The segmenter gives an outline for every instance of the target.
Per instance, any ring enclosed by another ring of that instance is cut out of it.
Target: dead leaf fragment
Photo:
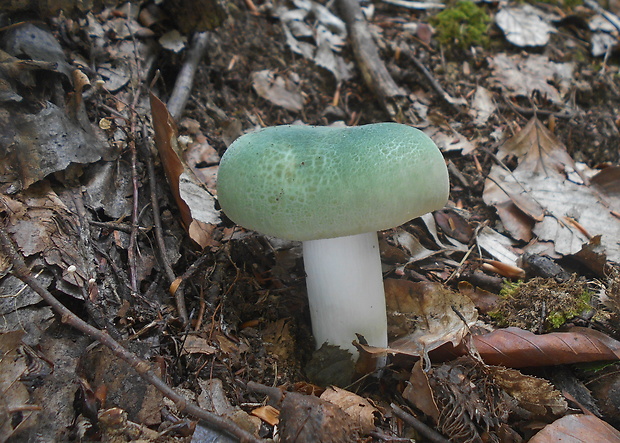
[[[531,54],[526,57],[519,55],[508,55],[501,53],[489,58],[489,63],[494,73],[494,79],[497,85],[514,97],[519,96],[530,97],[536,90],[553,103],[562,104],[562,93],[549,83],[559,79],[562,90],[568,89],[569,81],[572,80],[574,65],[570,63],[557,63],[550,61],[545,55]]]
[[[544,12],[528,4],[522,4],[517,6],[503,7],[496,13],[495,20],[498,26],[504,33],[508,41],[513,44],[520,47],[529,46],[545,46],[549,40],[551,33],[555,32],[555,28],[548,24],[544,17]]]
[[[483,198],[486,203],[497,207],[505,227],[517,238],[526,240],[533,232],[542,241],[552,241],[556,254],[567,255],[578,253],[593,236],[601,235],[601,243],[609,261],[620,262],[620,245],[616,240],[620,235],[620,220],[610,211],[608,197],[589,184],[584,174],[579,177],[574,172],[579,170],[561,142],[534,117],[523,130],[503,145],[497,154],[500,161],[510,154],[517,157],[519,164],[512,172],[503,165],[493,165],[486,182]]]
[[[375,420],[379,414],[378,409],[371,404],[368,400],[356,394],[334,386],[330,386],[321,394],[320,398],[329,402],[337,406],[348,414],[355,427],[364,435],[368,434],[375,429]]]
[[[620,442],[620,432],[604,421],[593,415],[567,415],[548,425],[529,440],[529,443],[554,443],[563,441],[572,442],[598,442],[615,443]]]
[[[499,365],[514,368],[519,368],[537,366],[544,366],[585,362],[618,360],[620,356],[620,342],[600,332],[585,328],[574,328],[569,332],[559,332],[537,335],[531,332],[512,327],[500,329],[487,334],[472,336],[473,344],[485,363],[492,365]]]
[[[282,404],[280,415],[281,440],[300,443],[313,443],[320,441],[339,443],[347,443],[352,441],[358,433],[354,427],[349,416],[342,409],[331,403],[311,395],[305,395],[289,391],[286,395]]]
[[[547,380],[524,374],[514,369],[497,366],[489,366],[489,371],[493,376],[494,382],[512,397],[517,400],[519,406],[533,414],[530,418],[539,420],[556,418],[566,413],[568,405],[563,395]]]
[[[274,104],[290,111],[298,112],[303,109],[304,100],[299,88],[299,84],[290,77],[283,74],[278,74],[269,70],[264,70],[255,72],[251,74],[253,88],[259,96]]]
[[[182,223],[192,239],[203,248],[211,242],[211,234],[213,227],[208,225],[219,223],[219,212],[215,208],[215,199],[197,180],[194,174],[184,163],[178,145],[178,131],[175,123],[165,106],[154,94],[150,93],[151,110],[153,118],[153,124],[155,132],[155,141],[166,175],[179,210]]]
[[[388,334],[400,337],[390,343],[390,351],[415,356],[426,356],[428,352],[448,342],[458,344],[468,332],[468,327],[474,324],[478,318],[474,304],[468,297],[451,291],[440,284],[419,282],[416,283],[404,280],[386,279],[384,283],[385,287],[388,316]],[[467,324],[462,321],[464,317]]]

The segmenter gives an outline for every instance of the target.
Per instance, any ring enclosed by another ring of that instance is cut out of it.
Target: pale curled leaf
[[[495,20],[498,26],[504,33],[508,41],[513,44],[520,47],[529,46],[545,46],[549,40],[551,33],[555,32],[555,28],[548,24],[542,11],[528,4],[523,4],[513,7],[502,7],[495,16]]]
[[[497,366],[489,366],[488,369],[493,376],[495,384],[499,386],[518,402],[519,406],[533,414],[535,418],[542,419],[547,417],[554,418],[562,415],[567,412],[568,405],[562,393],[556,389],[549,381],[545,379],[523,374],[519,370]]]

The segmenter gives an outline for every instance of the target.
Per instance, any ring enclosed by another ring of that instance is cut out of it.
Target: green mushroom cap
[[[380,123],[355,127],[320,127],[287,125],[266,128],[240,137],[228,149],[221,160],[218,175],[218,199],[226,215],[238,225],[272,236],[301,241],[338,237],[392,228],[428,212],[441,208],[447,201],[449,189],[448,173],[442,154],[430,138],[420,131],[409,126],[393,123]]]

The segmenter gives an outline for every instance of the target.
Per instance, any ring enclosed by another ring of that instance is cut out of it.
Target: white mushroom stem
[[[304,264],[307,276],[307,287],[313,334],[318,348],[326,342],[350,351],[356,359],[359,354],[351,342],[357,339],[356,333],[362,335],[370,345],[381,347],[387,346],[387,323],[386,306],[377,233],[373,232],[356,235],[326,239],[303,241],[303,252]]]

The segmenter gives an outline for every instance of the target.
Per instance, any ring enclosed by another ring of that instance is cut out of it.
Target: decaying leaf
[[[89,127],[84,127],[76,120],[68,116],[64,110],[49,102],[35,114],[21,113],[11,113],[4,109],[0,110],[0,157],[4,159],[0,164],[0,182],[12,183],[12,192],[25,188],[55,172],[65,170],[70,164],[82,164],[94,162],[109,154],[109,146]]]
[[[548,82],[560,80],[561,90],[567,89],[564,85],[568,85],[573,76],[574,65],[570,63],[557,63],[550,61],[545,55],[531,54],[526,57],[519,55],[508,55],[500,53],[488,60],[494,72],[494,79],[498,86],[513,96],[519,96],[530,97],[536,90],[552,102],[558,104],[562,104],[562,93]]]
[[[517,400],[519,406],[532,414],[528,419],[547,420],[559,417],[566,413],[568,407],[567,402],[563,395],[547,380],[528,375],[523,374],[517,370],[498,366],[489,366],[488,370],[492,374],[495,384],[501,388],[513,398]]]
[[[347,32],[345,23],[322,4],[311,0],[295,0],[294,3],[297,9],[287,9],[283,6],[276,7],[276,14],[280,20],[286,37],[286,41],[291,51],[301,55],[331,72],[334,76],[337,82],[350,79],[352,75],[351,65],[346,63],[342,57],[337,54],[345,44]],[[309,38],[313,43],[308,42]]]
[[[32,420],[36,404],[32,405],[27,387],[19,379],[28,372],[26,356],[18,352],[24,332],[19,330],[7,333],[0,334],[0,441],[7,441],[20,427],[24,427],[25,423]]]
[[[361,434],[366,435],[375,429],[375,420],[379,415],[379,410],[375,407],[366,399],[358,395],[343,389],[333,386],[326,389],[320,397],[323,400],[325,400],[337,406],[349,415],[350,419],[354,424],[355,428],[359,430]]]
[[[453,441],[483,441],[482,434],[494,441],[498,438],[509,415],[517,402],[495,383],[492,371],[482,363],[468,356],[452,361],[432,368],[425,373],[419,364],[412,372],[410,383],[402,396],[435,419],[439,430]]]
[[[304,99],[300,91],[299,85],[292,76],[281,74],[277,74],[269,70],[264,70],[252,73],[252,84],[254,89],[259,96],[276,105],[293,112],[298,112],[303,109]]]
[[[414,283],[406,280],[385,279],[386,302],[388,313],[388,331],[391,337],[400,337],[390,342],[390,352],[426,357],[428,352],[448,342],[458,344],[468,332],[468,327],[474,324],[478,318],[473,302],[466,296],[453,292],[439,284],[419,282]]]
[[[487,124],[487,122],[491,116],[496,111],[497,107],[493,99],[492,93],[487,89],[479,85],[476,89],[472,103],[472,111],[475,117],[474,122],[475,126],[483,126]]]
[[[320,441],[339,443],[347,443],[353,440],[358,433],[348,414],[334,404],[311,395],[305,395],[294,392],[290,392],[285,395],[280,414],[281,440],[302,443],[312,443]]]
[[[496,13],[495,20],[498,26],[504,33],[508,41],[517,46],[545,46],[549,40],[551,33],[555,32],[555,28],[548,23],[547,15],[543,11],[528,4],[520,4],[516,6],[503,7]]]
[[[566,441],[569,442],[597,442],[616,443],[620,442],[620,432],[609,424],[594,415],[567,415],[548,425],[529,440],[529,443],[553,443]]]
[[[59,197],[52,189],[49,182],[43,181],[12,197],[0,196],[0,202],[12,209],[8,213],[8,224],[7,229],[24,255],[28,257],[40,254],[48,265],[57,265],[62,272],[63,280],[75,288],[63,287],[66,293],[82,299],[82,293],[76,289],[83,287],[89,278],[86,258],[79,247],[79,222]]]
[[[486,203],[498,207],[500,217],[515,238],[526,239],[528,230],[542,241],[552,241],[556,253],[563,255],[576,254],[596,235],[601,235],[601,244],[605,249],[607,259],[620,263],[620,245],[616,239],[620,237],[620,218],[614,215],[613,201],[589,184],[585,176],[573,178],[578,169],[560,141],[534,117],[522,131],[505,143],[498,153],[500,161],[508,155],[515,155],[520,163],[514,171],[507,170],[502,164],[493,166],[486,182],[483,197]]]
[[[519,368],[537,366],[544,366],[585,362],[617,360],[620,358],[620,342],[600,332],[585,328],[574,328],[569,332],[559,332],[537,335],[531,332],[512,327],[500,329],[487,334],[471,336],[473,344],[485,363],[493,365],[500,365],[513,368]]]
[[[176,125],[163,103],[151,92],[150,99],[155,135],[155,142],[174,197],[179,208],[181,220],[190,237],[201,247],[207,246],[211,240],[212,225],[219,223],[219,212],[215,208],[215,199],[197,180],[192,172],[184,163],[180,154],[177,140],[178,134]]]

